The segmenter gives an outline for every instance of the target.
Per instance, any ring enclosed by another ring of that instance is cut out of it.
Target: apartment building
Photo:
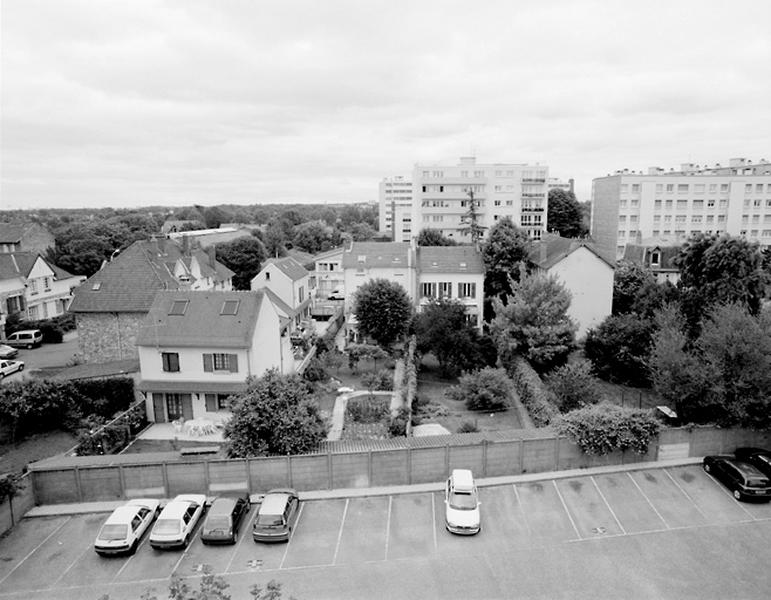
[[[666,237],[684,241],[694,233],[725,233],[743,236],[764,246],[771,246],[771,163],[764,159],[755,164],[744,158],[730,159],[728,166],[702,166],[689,163],[682,165],[679,171],[650,167],[647,173],[625,170],[593,180],[591,233],[594,240],[606,251],[615,251],[617,258],[623,256],[626,245],[639,243],[642,238]]]
[[[533,239],[539,239],[546,230],[548,166],[505,163],[497,164],[477,164],[475,157],[461,157],[459,164],[451,166],[419,165],[414,166],[412,182],[413,194],[411,228],[415,235],[422,229],[429,228],[437,229],[445,236],[461,242],[471,242],[470,237],[461,232],[467,225],[462,222],[470,207],[469,191],[473,193],[479,215],[479,224],[489,229],[500,219],[509,216],[515,224],[526,230]]]
[[[386,177],[379,183],[379,231],[391,237],[391,241],[400,242],[410,242],[412,235],[417,235],[419,231],[412,231],[412,205],[413,193],[411,180],[403,176]]]

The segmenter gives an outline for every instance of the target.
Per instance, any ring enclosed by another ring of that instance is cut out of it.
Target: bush
[[[591,363],[585,360],[581,360],[558,368],[547,376],[545,382],[550,391],[554,394],[560,412],[565,413],[584,406],[598,403],[603,396],[597,379],[593,376]]]
[[[459,427],[457,431],[459,433],[474,433],[480,431],[475,423],[468,421],[464,421]]]
[[[410,420],[410,415],[409,410],[405,407],[400,407],[396,416],[391,418],[388,429],[389,433],[392,437],[405,436],[407,427]]]
[[[381,420],[387,416],[389,412],[389,404],[380,398],[363,398],[357,398],[349,399],[346,409],[347,416],[354,422],[361,423],[374,423]]]
[[[489,411],[505,410],[510,406],[513,389],[511,381],[504,370],[499,368],[486,367],[471,373],[465,373],[460,377],[458,386],[453,386],[445,392],[448,397],[454,400],[463,400],[468,410]]]
[[[597,374],[601,378],[612,382],[636,386],[646,386],[650,382],[647,362],[655,326],[652,320],[629,314],[608,316],[597,328],[588,331],[584,347],[585,356],[591,361]]]
[[[512,363],[512,378],[516,391],[534,423],[538,427],[547,427],[558,414],[558,411],[548,392],[544,389],[541,379],[530,364],[523,357],[516,357]]]
[[[571,438],[585,453],[595,455],[605,455],[618,450],[625,451],[630,449],[639,454],[646,454],[651,440],[658,435],[660,423],[650,411],[621,407],[607,402],[575,410],[563,416],[557,423],[558,432]]]
[[[324,381],[328,378],[328,374],[322,361],[318,358],[314,357],[309,362],[303,374],[303,378],[307,381],[313,382]]]

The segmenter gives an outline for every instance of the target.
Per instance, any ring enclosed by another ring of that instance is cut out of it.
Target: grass
[[[63,431],[52,431],[31,436],[16,444],[0,444],[0,474],[20,471],[29,463],[63,453],[75,446],[77,442],[76,436],[69,432]]]

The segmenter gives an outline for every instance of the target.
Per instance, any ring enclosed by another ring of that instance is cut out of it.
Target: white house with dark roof
[[[615,259],[596,245],[586,240],[565,238],[552,234],[544,234],[541,240],[533,243],[528,259],[539,269],[554,276],[565,285],[571,295],[571,303],[567,314],[578,323],[577,338],[582,338],[590,328],[596,327],[612,312],[613,282],[615,267]]]
[[[342,263],[344,249],[340,247],[315,255],[314,258],[314,273],[316,294],[317,298],[324,299],[328,298],[333,291],[339,291],[345,294],[345,279]]]
[[[354,242],[344,250],[342,258],[345,286],[345,312],[350,314],[353,296],[361,285],[374,279],[382,278],[399,283],[413,300],[417,297],[417,278],[415,250],[411,244],[406,242]]]
[[[141,381],[138,387],[146,396],[148,415],[155,422],[173,421],[182,418],[217,418],[228,414],[228,395],[245,390],[247,376],[262,376],[268,369],[275,368],[284,373],[293,371],[294,366],[290,348],[281,344],[280,321],[277,311],[264,292],[211,291],[207,292],[177,291],[159,291],[139,329],[136,343],[140,362]]]
[[[281,258],[273,258],[266,260],[260,272],[251,279],[250,286],[252,290],[269,289],[283,304],[285,316],[293,322],[291,329],[299,325],[300,321],[310,318],[310,308],[312,300],[310,286],[310,272],[306,269],[294,258],[288,256]]]

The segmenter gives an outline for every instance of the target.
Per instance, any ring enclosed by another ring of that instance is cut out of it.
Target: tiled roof
[[[104,363],[75,365],[61,370],[49,377],[55,379],[71,380],[100,378],[123,375],[127,375],[139,372],[140,368],[138,359],[125,359]]]
[[[51,268],[57,281],[74,277],[73,275],[51,263],[37,253],[33,252],[23,252],[5,253],[0,253],[0,280],[21,277],[26,278],[32,269],[38,258],[42,260]]]
[[[141,380],[137,386],[140,391],[184,393],[211,393],[232,394],[245,391],[247,386],[245,382],[191,381],[182,381],[176,380]]]
[[[529,260],[542,269],[548,269],[550,268],[579,248],[583,247],[590,251],[613,268],[615,268],[615,259],[605,253],[589,240],[581,239],[565,238],[558,235],[550,234],[545,234],[540,241],[534,242],[528,256]]]
[[[182,284],[174,277],[172,269],[177,260],[184,257],[181,247],[173,241],[163,239],[135,242],[76,289],[69,310],[75,312],[148,312],[157,291],[179,289]],[[209,270],[217,273],[216,281],[224,281],[233,275],[231,271],[216,261],[213,269],[207,253],[200,250],[193,250],[191,256],[196,257],[203,271]]]
[[[680,270],[673,263],[673,259],[680,253],[681,245],[668,245],[666,243],[660,245],[653,242],[649,244],[626,244],[623,259],[645,267],[652,268],[650,261],[650,253],[657,250],[660,254],[660,259],[659,266],[655,267],[655,270],[661,271],[665,270],[672,271]]]
[[[323,260],[339,256],[342,256],[343,252],[343,247],[337,247],[339,248],[334,248],[325,252],[322,252],[313,256],[313,260],[316,261]]]
[[[474,246],[424,246],[417,249],[419,270],[423,273],[461,273],[484,274],[484,266],[481,254]]]
[[[407,267],[412,246],[407,242],[353,242],[350,248],[343,252],[342,268],[356,268],[362,266],[366,268],[380,268]],[[363,263],[359,258],[363,256]]]
[[[170,346],[216,348],[246,348],[250,347],[263,296],[262,291],[251,292],[243,291],[164,291],[158,292],[140,328],[136,346]],[[236,314],[221,314],[225,301],[239,301]],[[187,301],[183,314],[169,314],[175,301]]]
[[[0,243],[9,243],[11,244],[20,243],[25,227],[19,224],[5,223],[0,223]]]
[[[278,268],[293,281],[297,281],[308,275],[309,273],[298,261],[290,256],[280,258],[270,258],[266,260],[263,269],[269,264],[275,265]]]

